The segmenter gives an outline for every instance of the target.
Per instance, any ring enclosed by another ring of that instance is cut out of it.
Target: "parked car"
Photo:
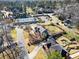
[[[63,22],[65,26],[67,26],[69,28],[74,28],[74,23],[69,19],[67,20],[66,20]]]

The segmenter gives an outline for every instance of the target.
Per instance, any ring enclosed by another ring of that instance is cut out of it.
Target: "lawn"
[[[16,30],[14,29],[12,29],[10,35],[11,33],[11,35],[15,42],[17,39]]]
[[[76,35],[75,39],[79,42],[79,35]]]
[[[48,26],[45,26],[45,27],[50,33],[54,34],[60,32],[61,32],[63,31],[55,26],[50,26],[52,25]]]
[[[34,59],[47,59],[47,55],[44,53],[43,49],[40,49],[38,53]]]
[[[71,32],[65,32],[68,34],[65,35],[63,35],[69,39],[71,39],[75,37],[73,33]]]
[[[63,35],[69,39],[75,38],[77,42],[78,40],[79,42],[79,35],[77,34],[75,34],[71,32],[65,32],[68,34],[65,35]]]

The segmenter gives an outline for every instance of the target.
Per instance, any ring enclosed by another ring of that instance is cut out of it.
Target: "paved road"
[[[17,40],[20,50],[21,50],[20,54],[19,58],[20,56],[20,59],[23,59],[21,58],[25,59],[29,59],[28,53],[26,48],[25,50],[24,39],[23,29],[21,29],[16,27],[15,29],[17,33]]]
[[[15,28],[15,29],[17,33],[17,38],[19,46],[24,46],[24,40],[23,29],[17,28]]]
[[[42,47],[42,45],[39,45],[35,47],[35,49],[28,55],[30,56],[29,59],[34,59],[34,58]]]

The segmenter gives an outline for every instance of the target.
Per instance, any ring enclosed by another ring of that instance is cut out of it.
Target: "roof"
[[[34,18],[18,18],[20,19],[16,19],[15,22],[16,23],[23,23],[28,22],[26,23],[30,22],[34,22],[38,21]]]

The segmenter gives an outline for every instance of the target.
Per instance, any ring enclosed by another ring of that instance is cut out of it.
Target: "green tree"
[[[4,20],[3,19],[3,14],[0,13],[0,21]]]
[[[79,31],[79,20],[76,25],[76,27]]]
[[[56,7],[57,2],[55,1],[51,3],[53,4],[52,5],[53,9],[57,8]]]
[[[52,52],[48,55],[48,59],[64,59],[58,51],[54,51]]]

